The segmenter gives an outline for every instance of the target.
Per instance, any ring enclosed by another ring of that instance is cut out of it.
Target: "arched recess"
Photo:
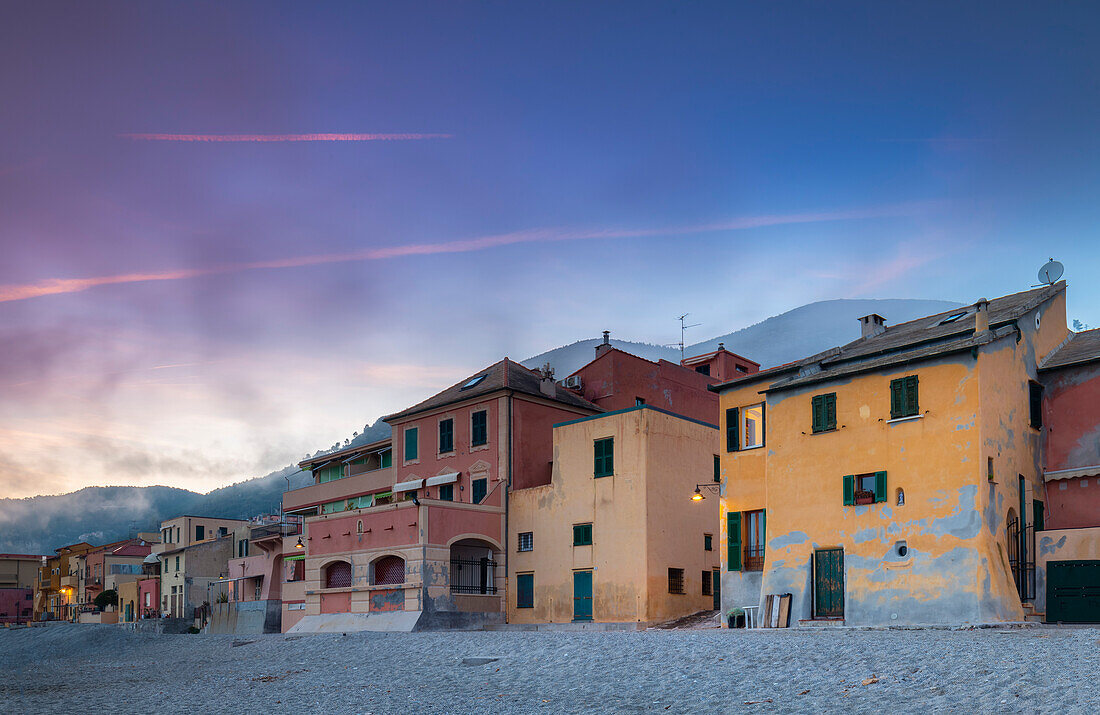
[[[352,568],[349,562],[340,560],[332,562],[327,565],[323,568],[323,576],[322,580],[324,588],[346,588],[352,586]]]
[[[371,562],[371,585],[399,585],[405,583],[405,560],[399,556],[393,555],[385,555]]]

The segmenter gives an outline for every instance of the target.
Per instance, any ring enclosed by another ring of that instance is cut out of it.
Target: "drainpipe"
[[[509,544],[509,498],[513,475],[514,452],[513,447],[513,395],[509,393],[507,399],[507,416],[508,448],[509,452],[507,470],[508,468],[506,487],[503,497],[504,511],[504,531],[503,538],[505,578],[506,584],[510,573]]]

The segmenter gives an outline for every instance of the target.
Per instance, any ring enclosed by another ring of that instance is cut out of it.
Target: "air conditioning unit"
[[[581,390],[582,388],[582,381],[580,375],[572,375],[562,380],[562,386],[568,389]]]

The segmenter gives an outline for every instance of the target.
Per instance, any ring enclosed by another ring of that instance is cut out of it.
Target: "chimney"
[[[603,342],[595,347],[596,358],[600,356],[612,348],[611,347],[609,340],[610,331],[605,330],[603,333]]]
[[[548,361],[538,372],[541,374],[540,385],[540,391],[550,397],[554,397],[556,392],[556,386],[554,382],[554,370]]]
[[[725,342],[719,342],[717,350],[720,351],[725,350],[724,343]]]
[[[981,298],[974,304],[975,310],[975,316],[974,333],[979,334],[988,331],[989,327],[989,303],[987,299]]]
[[[861,338],[869,338],[882,334],[886,331],[885,318],[877,314],[870,314],[859,319],[861,324]]]

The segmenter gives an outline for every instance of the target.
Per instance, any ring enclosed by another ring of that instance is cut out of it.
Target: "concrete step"
[[[1045,622],[1045,613],[1034,612],[1030,612],[1025,614],[1025,621],[1030,622],[1042,623]]]
[[[799,627],[818,627],[841,627],[845,625],[845,621],[842,619],[807,619],[805,620],[799,620],[798,623]]]

